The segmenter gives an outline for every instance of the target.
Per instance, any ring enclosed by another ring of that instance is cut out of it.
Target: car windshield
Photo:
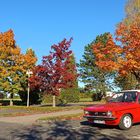
[[[138,92],[133,91],[135,92],[130,91],[132,92],[118,92],[113,95],[110,99],[109,102],[135,102],[136,101],[137,93]]]

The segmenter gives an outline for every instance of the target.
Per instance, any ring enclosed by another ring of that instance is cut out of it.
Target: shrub
[[[104,95],[100,92],[96,93],[93,93],[92,98],[93,101],[101,101],[101,100],[103,96]]]
[[[0,99],[3,99],[4,98],[4,94],[0,92]]]
[[[52,105],[53,101],[53,96],[50,94],[44,94],[42,97],[42,104],[44,104],[51,103]],[[56,104],[60,104],[59,97],[60,96],[56,96]]]
[[[79,102],[79,93],[77,89],[72,89],[74,88],[70,89],[66,89],[62,90],[59,96],[56,96],[56,104],[59,105],[63,105],[69,103],[74,103]],[[42,100],[42,104],[51,103],[53,102],[52,95],[47,94],[43,96]]]
[[[30,95],[29,99],[30,98],[29,102],[30,100],[30,105],[35,104],[39,104],[40,103],[40,99],[39,92],[35,91],[31,91],[29,95]],[[25,91],[22,92],[22,90],[19,94],[20,98],[21,99],[23,104],[26,104],[27,102],[27,92]]]
[[[74,88],[70,89],[66,89],[61,91],[61,95],[60,95],[59,99],[61,103],[61,104],[74,103],[79,102],[79,98],[80,100],[79,95],[79,91],[76,89],[72,89]]]
[[[82,98],[91,98],[93,93],[88,93],[84,92],[86,93],[79,93],[79,97]]]
[[[101,99],[105,101],[105,102],[109,102],[111,97],[109,96],[107,96],[104,98]]]

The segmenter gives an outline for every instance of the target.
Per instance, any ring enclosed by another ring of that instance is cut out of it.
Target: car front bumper
[[[118,125],[120,121],[119,118],[113,117],[99,116],[92,116],[84,115],[83,117],[87,119],[89,122],[94,123],[95,123],[95,120],[102,121],[106,122],[103,124],[108,125]]]
[[[113,117],[109,117],[99,116],[85,116],[87,115],[83,116],[84,118],[97,120],[115,120],[117,118]]]

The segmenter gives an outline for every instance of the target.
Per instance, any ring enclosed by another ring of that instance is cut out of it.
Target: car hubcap
[[[123,120],[124,125],[127,129],[128,128],[131,126],[131,118],[129,116],[125,116]]]

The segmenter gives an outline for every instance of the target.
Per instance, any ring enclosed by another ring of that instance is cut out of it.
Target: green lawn
[[[27,110],[39,112],[44,112],[48,111],[46,112],[51,111],[57,111],[61,110],[59,111],[63,110],[67,110],[71,109],[71,110],[75,109],[79,109],[85,106],[58,106],[54,107],[50,106],[32,106],[28,107],[24,106],[0,106],[0,109],[18,109],[16,110],[20,109],[23,110]]]
[[[93,98],[80,98],[80,102],[93,102],[92,99]]]
[[[42,113],[46,113],[59,111],[74,110],[78,109],[82,109],[85,107],[83,106],[72,106],[58,107],[54,107],[56,108],[49,106],[38,107],[36,106],[31,106],[27,108],[26,106],[0,106],[0,116],[19,116],[33,114]]]
[[[34,106],[26,107],[26,105],[24,106],[20,105],[20,103],[21,101],[16,99],[15,98],[14,103],[18,103],[19,102],[18,106],[8,106],[9,105],[9,99],[0,100],[0,104],[2,102],[7,103],[6,106],[0,106],[0,116],[18,116],[32,114],[42,113],[57,112],[55,111],[71,110],[82,109],[87,106],[94,104],[99,104],[104,102],[93,102],[91,98],[81,98],[79,103],[68,104],[65,106],[56,106],[55,108],[50,104],[39,106]]]

